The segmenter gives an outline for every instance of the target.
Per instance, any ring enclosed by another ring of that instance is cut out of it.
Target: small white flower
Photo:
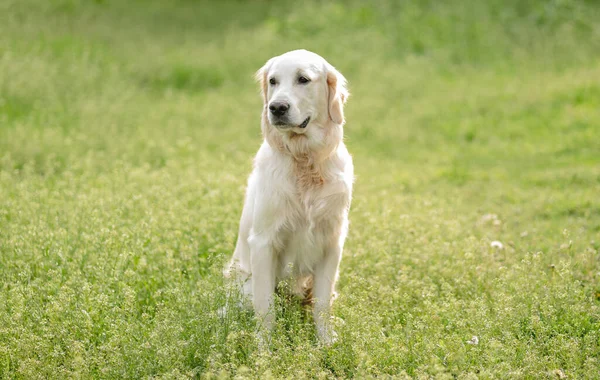
[[[472,336],[471,340],[470,340],[466,342],[467,344],[478,345],[479,341],[478,337],[476,336]]]
[[[485,214],[480,218],[480,222],[482,223],[491,222],[498,220],[499,220],[497,215],[492,213],[487,213],[489,214]]]
[[[492,241],[490,245],[492,248],[496,248],[500,250],[501,250],[505,247],[504,246],[500,241]]]

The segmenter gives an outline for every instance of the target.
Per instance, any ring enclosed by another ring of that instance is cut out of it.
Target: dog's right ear
[[[255,75],[255,79],[260,85],[264,105],[263,106],[261,120],[261,129],[265,139],[271,147],[280,151],[284,150],[281,134],[276,131],[270,124],[268,117],[268,74],[275,58],[272,58],[266,62],[265,65],[258,70]]]
[[[268,101],[267,97],[268,95],[267,78],[268,72],[272,63],[274,58],[269,59],[255,74],[255,80],[260,84],[261,92],[263,99],[264,104],[266,108]]]

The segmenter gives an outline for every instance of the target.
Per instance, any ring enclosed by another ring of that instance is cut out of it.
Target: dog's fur
[[[256,313],[269,331],[273,323],[273,316],[270,310],[278,280],[293,278],[299,293],[309,297],[314,296],[313,313],[319,337],[324,343],[330,343],[335,335],[329,323],[331,305],[344,243],[348,230],[348,217],[353,181],[353,167],[352,160],[342,140],[344,120],[343,106],[348,97],[345,78],[332,66],[321,57],[305,50],[295,50],[271,59],[257,72],[256,77],[261,86],[264,103],[262,115],[262,131],[264,140],[254,160],[254,168],[249,180],[239,228],[239,234],[233,258],[225,272],[228,277],[234,276],[241,281],[244,293],[251,299]],[[268,110],[275,101],[289,104],[289,109],[283,120]],[[301,127],[310,116],[308,125]]]

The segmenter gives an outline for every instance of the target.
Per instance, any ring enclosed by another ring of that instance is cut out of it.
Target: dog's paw
[[[271,334],[267,331],[264,329],[260,329],[256,331],[256,338],[257,346],[259,353],[265,354],[269,354],[271,353],[270,344]]]
[[[338,340],[338,336],[336,332],[331,328],[327,329],[329,330],[323,332],[319,332],[319,340],[322,345],[327,347],[332,345],[336,343]]]
[[[228,313],[228,311],[227,306],[222,306],[217,312],[218,317],[222,319],[225,319],[227,317]]]
[[[319,326],[317,326],[317,332],[319,339],[320,343],[325,346],[330,346],[338,342],[338,335],[333,327],[335,326],[339,327],[345,325],[345,321],[339,317],[331,316],[327,324]]]
[[[338,341],[338,336],[333,327],[330,320],[326,325],[317,326],[317,332],[320,343],[325,346],[330,346]]]

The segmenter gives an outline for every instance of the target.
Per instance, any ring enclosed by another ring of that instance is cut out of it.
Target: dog
[[[297,291],[312,305],[316,330],[321,343],[330,344],[337,339],[330,322],[330,311],[342,253],[349,226],[348,215],[350,207],[354,177],[352,159],[343,141],[344,105],[349,95],[346,78],[322,57],[306,50],[294,50],[268,60],[256,74],[256,80],[260,83],[263,100],[261,127],[264,140],[254,159],[253,171],[249,177],[236,246],[231,260],[225,271],[226,277],[238,279],[244,295],[251,300],[257,317],[267,333],[272,329],[274,319],[272,308],[276,287],[279,281],[291,279]]]

